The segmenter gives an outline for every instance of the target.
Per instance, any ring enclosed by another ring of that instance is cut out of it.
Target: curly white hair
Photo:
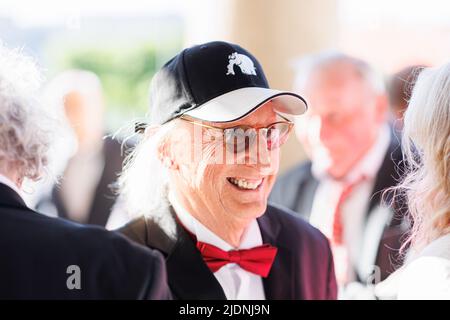
[[[49,118],[44,111],[40,98],[40,90],[43,79],[41,73],[33,59],[23,54],[22,49],[9,49],[0,42],[0,164],[3,169],[10,170],[16,170],[21,178],[36,180],[41,176],[47,163],[47,153],[51,139]]]

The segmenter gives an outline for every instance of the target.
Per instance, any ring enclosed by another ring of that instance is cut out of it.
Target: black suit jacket
[[[62,219],[44,216],[28,208],[17,193],[4,184],[0,184],[0,299],[165,299],[170,297],[166,279],[164,260],[160,254],[133,243],[121,235],[111,232],[99,227],[79,225]],[[69,289],[67,285],[77,283],[68,277],[79,274],[81,289]],[[79,266],[80,273],[71,271],[69,266]]]
[[[382,233],[375,247],[369,246],[362,250],[375,250],[372,255],[376,259],[369,264],[378,266],[380,271],[379,275],[382,281],[397,268],[402,262],[399,253],[402,238],[407,230],[404,218],[406,213],[404,200],[398,198],[391,210],[381,206],[382,196],[383,191],[388,188],[397,184],[403,167],[401,148],[397,138],[392,132],[390,145],[375,179],[375,183],[365,217],[365,229],[371,223],[377,224],[381,223]],[[313,176],[311,170],[311,162],[307,161],[291,170],[278,179],[270,195],[270,201],[291,209],[306,219],[309,219],[313,203],[315,193],[319,183]],[[357,271],[357,275],[360,281],[365,282],[374,275],[369,272],[362,273]],[[381,219],[370,219],[376,215],[380,215]]]
[[[108,137],[104,139],[103,148],[104,168],[96,187],[87,218],[86,224],[92,224],[105,226],[108,220],[116,199],[116,197],[112,187],[122,169],[122,164],[124,159],[121,148],[121,143],[114,139]],[[61,185],[55,185],[50,194],[45,196],[39,200],[36,206],[37,211],[41,211],[49,206],[53,206],[59,217],[70,220],[70,215],[62,198],[61,193]]]
[[[263,278],[264,291],[267,299],[336,299],[337,290],[332,257],[328,241],[320,232],[301,219],[281,208],[269,205],[265,213],[258,221],[264,243],[272,244],[279,249],[271,270],[267,278]],[[226,299],[223,289],[203,260],[202,256],[197,249],[194,241],[177,221],[173,210],[170,206],[163,214],[159,214],[158,218],[144,217],[138,218],[123,227],[119,230],[135,241],[154,249],[158,249],[165,255],[169,285],[174,296],[179,299]]]

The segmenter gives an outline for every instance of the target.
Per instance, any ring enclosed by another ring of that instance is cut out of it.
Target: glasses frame
[[[282,115],[278,113],[275,113],[280,117],[285,120],[283,121],[279,121],[269,124],[271,125],[265,126],[257,127],[241,125],[228,127],[224,128],[211,125],[209,125],[199,122],[194,121],[197,120],[201,120],[199,119],[191,118],[187,118],[183,115],[179,117],[179,119],[192,124],[200,126],[206,128],[216,130],[220,130],[222,133],[222,135],[225,139],[225,130],[227,130],[241,128],[245,130],[249,129],[253,129],[259,132],[259,130],[264,129],[268,130],[271,127],[277,124],[286,124],[288,125],[288,129],[286,135],[287,137],[291,132],[294,125],[294,123],[293,122]],[[282,146],[282,144],[277,147],[278,148]],[[226,141],[226,139],[223,140]]]

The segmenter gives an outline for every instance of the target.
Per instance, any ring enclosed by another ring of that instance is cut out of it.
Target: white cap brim
[[[217,97],[194,109],[188,111],[183,114],[205,121],[214,122],[228,122],[237,120],[247,115],[269,101],[277,102],[274,106],[278,112],[290,115],[302,115],[307,109],[307,103],[302,97],[296,94],[289,92],[257,87],[248,87],[232,91]]]

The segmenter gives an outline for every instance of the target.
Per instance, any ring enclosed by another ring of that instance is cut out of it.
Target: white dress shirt
[[[343,241],[347,251],[349,263],[355,265],[361,254],[362,243],[364,228],[365,214],[367,210],[377,174],[381,166],[389,146],[390,140],[390,128],[386,125],[381,128],[377,139],[373,145],[347,176],[340,180],[336,180],[331,177],[319,172],[314,167],[314,163],[312,171],[315,177],[320,181],[314,197],[310,219],[310,223],[331,239],[333,230],[334,213],[340,196],[343,190],[346,186],[355,182],[363,176],[366,178],[363,181],[357,184],[349,196],[342,205],[341,209],[343,229]],[[348,267],[347,282],[355,281],[356,277],[352,269]],[[333,252],[336,258],[339,256],[339,252]],[[335,269],[339,268],[337,260]]]
[[[219,237],[206,227],[190,214],[183,207],[172,193],[169,193],[169,200],[182,224],[185,228],[196,236],[197,240],[217,247],[224,251],[243,249],[249,249],[263,244],[261,233],[256,219],[252,221],[243,235],[241,243],[239,247],[235,248]],[[264,300],[265,296],[262,277],[253,273],[247,271],[243,269],[238,265],[234,263],[229,263],[214,273],[214,275],[220,284],[228,300]]]

